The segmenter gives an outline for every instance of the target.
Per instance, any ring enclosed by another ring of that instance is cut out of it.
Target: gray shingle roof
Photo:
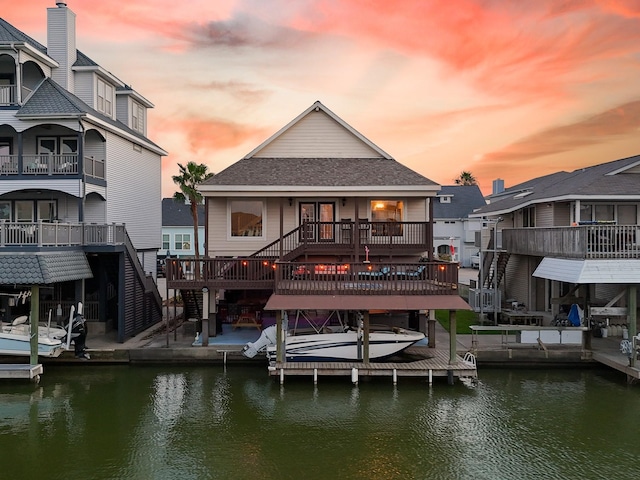
[[[47,53],[47,48],[29,36],[1,18],[0,19],[0,42],[15,42],[22,43],[20,42],[28,43],[41,52],[45,54]]]
[[[253,157],[240,160],[206,181],[202,185],[303,186],[333,187],[340,186],[390,186],[413,185],[432,186],[436,183],[392,159],[378,158],[259,158]]]
[[[457,185],[453,186],[442,186],[438,196],[451,196],[451,203],[441,203],[437,198],[434,202],[434,218],[439,219],[456,219],[465,218],[476,209],[484,206],[486,202],[478,186],[476,185],[468,186]]]
[[[16,117],[36,116],[75,115],[80,115],[87,113],[99,118],[115,127],[143,140],[148,143],[160,148],[160,147],[143,135],[127,126],[123,123],[106,116],[89,106],[83,101],[63,88],[50,78],[45,78],[21,108],[16,112]]]
[[[191,206],[182,202],[175,201],[173,198],[164,198],[162,201],[162,226],[186,226],[193,227],[193,218],[191,215]],[[198,222],[200,226],[204,226],[204,205],[198,205]]]
[[[501,193],[489,197],[490,203],[476,212],[480,214],[509,211],[531,204],[553,201],[561,197],[588,197],[592,199],[596,197],[606,198],[615,195],[621,195],[636,196],[640,195],[640,173],[625,173],[609,174],[640,164],[640,155],[587,167],[570,172],[562,171],[536,178],[507,189]],[[532,192],[528,195],[515,198],[518,194],[525,192]]]
[[[99,65],[83,53],[78,50],[77,51],[77,56],[76,61],[73,66],[84,67],[88,66],[91,67],[96,67]]]
[[[69,281],[87,278],[92,278],[91,270],[84,252],[56,252],[54,253],[24,253],[4,254],[0,255],[0,284],[49,284],[58,282]]]

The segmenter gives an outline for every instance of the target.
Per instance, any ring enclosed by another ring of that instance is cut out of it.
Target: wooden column
[[[363,325],[363,335],[364,339],[363,346],[363,363],[369,363],[370,359],[369,343],[370,323],[370,316],[368,310],[364,312]]]
[[[629,322],[628,327],[629,339],[633,342],[633,337],[635,337],[637,333],[637,288],[635,284],[630,284],[628,287],[629,298],[628,301],[628,314]],[[636,367],[636,352],[632,351],[630,362],[631,367]]]
[[[276,350],[276,362],[282,362],[284,357],[283,347],[282,316],[282,311],[278,310],[276,313],[276,337],[277,341]]]
[[[39,285],[33,285],[31,289],[31,296],[30,303],[31,301],[30,324],[30,365],[38,365],[38,336],[39,314]]]
[[[209,342],[209,307],[210,297],[209,290],[206,286],[202,289],[203,295],[203,302],[202,325],[202,330],[201,334],[202,338],[202,346],[204,347],[208,346]]]
[[[449,332],[450,340],[450,353],[449,364],[455,363],[456,357],[457,352],[456,351],[457,340],[456,333],[456,310],[449,310],[449,316],[450,334]]]
[[[429,318],[427,323],[427,327],[428,347],[431,348],[435,348],[436,346],[435,324],[436,324],[435,314],[435,310],[432,308],[429,312]]]

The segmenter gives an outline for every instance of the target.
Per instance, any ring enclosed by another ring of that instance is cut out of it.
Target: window
[[[372,236],[397,235],[402,235],[402,225],[397,222],[403,222],[403,213],[404,207],[402,201],[386,200],[371,200],[372,230]]]
[[[9,201],[0,201],[0,220],[12,221],[11,220],[11,202]]]
[[[37,202],[37,220],[41,220],[44,222],[52,222],[57,220],[57,208],[56,201],[52,200],[43,200]]]
[[[533,207],[528,207],[523,209],[523,227],[526,227],[531,228],[535,227],[535,207],[531,206]]]
[[[113,87],[102,79],[98,78],[97,83],[97,110],[103,113],[108,116],[112,116],[113,92]]]
[[[175,234],[174,239],[174,250],[191,250],[191,234]]]
[[[168,234],[162,234],[162,250],[169,251],[170,249],[170,235]]]
[[[245,200],[247,201],[234,200],[230,202],[230,214],[229,216],[231,224],[229,229],[232,237],[262,237],[263,201]]]
[[[15,201],[15,217],[17,222],[34,222],[34,206],[32,201]]]
[[[145,117],[145,109],[141,105],[134,101],[132,103],[132,129],[144,135]]]

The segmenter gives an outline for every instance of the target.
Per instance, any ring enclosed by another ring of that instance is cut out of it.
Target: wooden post
[[[449,319],[450,331],[449,335],[450,337],[450,353],[449,364],[455,363],[456,359],[456,347],[457,343],[456,332],[456,310],[449,310]]]
[[[369,363],[369,359],[370,353],[369,349],[370,341],[369,343],[370,323],[370,316],[368,310],[364,312],[364,319],[363,334],[364,338],[363,359],[363,363]]]
[[[280,363],[283,361],[283,348],[282,315],[282,311],[278,310],[276,313],[276,337],[277,341],[276,350],[276,361]]]
[[[429,313],[429,318],[427,323],[427,327],[428,347],[431,348],[435,348],[436,346],[435,323],[436,323],[435,314],[435,310],[430,308]]]
[[[30,365],[38,365],[38,336],[39,314],[39,285],[33,285],[31,289],[31,296],[30,300],[31,304],[30,321]]]
[[[209,342],[209,305],[210,297],[209,290],[206,286],[202,289],[203,295],[203,303],[202,326],[202,330],[201,334],[202,338],[202,346],[204,347],[208,346]]]
[[[633,337],[635,337],[637,333],[637,288],[635,284],[630,284],[628,287],[629,296],[628,305],[628,313],[629,323],[628,328],[629,338],[632,342],[633,346]],[[636,363],[636,352],[632,351],[630,362],[630,367],[635,367]]]

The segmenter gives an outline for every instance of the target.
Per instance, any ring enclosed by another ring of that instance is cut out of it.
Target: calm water
[[[431,386],[416,380],[401,379],[395,388],[387,378],[351,385],[348,378],[321,379],[315,388],[310,379],[288,379],[284,387],[267,377],[265,369],[230,365],[225,372],[222,367],[48,367],[39,386],[20,382],[0,383],[0,479],[253,479],[598,479],[637,478],[640,449],[640,386],[628,387],[614,371],[572,370],[481,370],[478,384],[449,386],[442,380]]]

